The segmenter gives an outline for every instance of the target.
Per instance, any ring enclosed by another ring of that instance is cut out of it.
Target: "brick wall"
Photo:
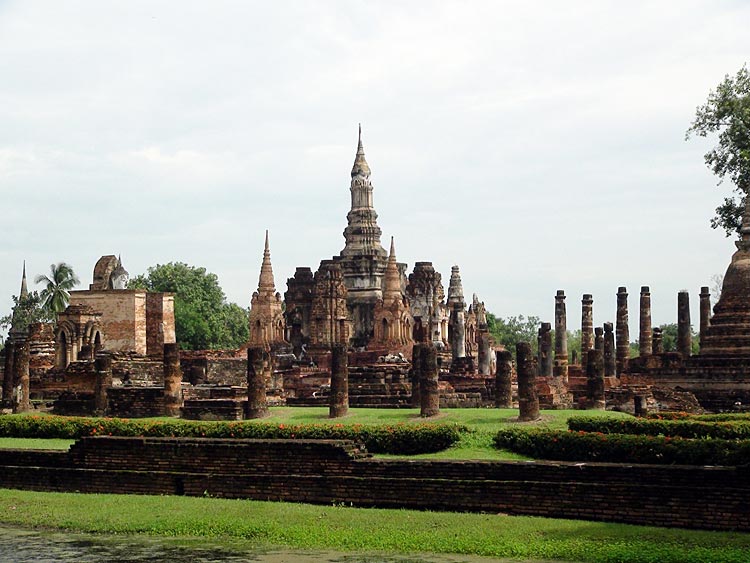
[[[340,440],[236,440],[99,437],[80,439],[68,453],[0,449],[0,486],[36,490],[157,494],[211,495],[219,497],[318,503],[344,502],[356,505],[466,511],[480,511],[621,522],[646,525],[750,531],[750,508],[745,501],[750,491],[750,468],[663,466],[585,463],[388,460],[366,458],[351,442]]]

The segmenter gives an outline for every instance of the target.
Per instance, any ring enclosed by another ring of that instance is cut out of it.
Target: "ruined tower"
[[[347,291],[347,305],[351,314],[353,325],[353,344],[363,346],[367,344],[374,332],[374,321],[373,314],[375,305],[382,296],[383,280],[387,263],[387,251],[382,247],[380,239],[382,232],[377,223],[377,215],[373,203],[373,188],[370,178],[370,169],[365,157],[361,136],[360,125],[357,151],[351,174],[351,208],[347,216],[348,225],[344,231],[345,247],[335,259],[340,265]]]
[[[270,253],[268,232],[266,229],[264,250],[259,280],[258,290],[252,294],[249,316],[249,346],[260,346],[268,349],[274,343],[283,342],[285,329],[281,295],[276,291]]]
[[[390,350],[412,346],[412,329],[413,321],[405,298],[402,292],[399,272],[396,258],[394,241],[392,236],[389,256],[385,273],[382,297],[376,304],[374,310],[374,337],[370,345],[376,347],[386,347]]]

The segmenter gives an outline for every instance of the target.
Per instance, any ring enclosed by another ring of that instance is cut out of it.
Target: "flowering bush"
[[[730,440],[739,439],[750,439],[750,420],[733,420],[718,422],[713,422],[696,419],[671,419],[664,420],[639,418],[611,419],[587,416],[575,416],[568,419],[568,428],[575,431],[598,432],[609,434],[626,434],[691,438],[717,438]]]
[[[696,439],[674,438],[667,436],[608,434],[597,432],[551,430],[540,428],[513,428],[501,430],[494,438],[495,447],[541,459],[627,463],[708,465],[742,465],[750,463],[750,440]]]
[[[80,437],[101,435],[120,436],[189,437],[279,439],[348,439],[363,443],[372,453],[411,454],[438,452],[447,448],[459,440],[461,433],[469,431],[468,427],[462,425],[425,423],[417,424],[346,425],[342,424],[304,424],[292,425],[264,422],[240,421],[225,421],[213,422],[178,420],[137,420],[108,418],[47,416],[1,416],[0,421],[0,436],[9,437],[76,439]]]

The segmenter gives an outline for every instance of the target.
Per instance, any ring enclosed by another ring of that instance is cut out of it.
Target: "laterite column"
[[[691,355],[691,331],[689,299],[689,293],[685,290],[681,290],[678,294],[678,327],[677,350],[685,359]]]
[[[711,307],[709,287],[703,286],[699,295],[700,301],[700,345],[703,346],[705,335],[710,325],[711,313]]]
[[[568,384],[568,360],[567,337],[567,325],[566,314],[565,295],[563,290],[557,290],[555,301],[555,348],[554,371],[554,376],[562,378],[563,383]]]
[[[593,298],[591,294],[584,294],[582,300],[581,340],[581,363],[582,369],[585,373],[587,357],[587,352],[594,347],[593,322]]]
[[[536,361],[532,354],[531,347],[528,342],[519,342],[516,346],[517,376],[518,382],[519,408],[519,415],[518,420],[522,422],[538,420],[540,416],[538,396],[536,389]]]
[[[616,375],[615,341],[613,329],[613,324],[607,321],[604,325],[603,347],[604,369],[604,377],[611,377]]]
[[[512,355],[510,351],[506,350],[496,351],[496,376],[495,399],[495,406],[498,408],[512,408]]]
[[[420,392],[421,406],[420,417],[432,417],[439,414],[439,398],[438,379],[439,373],[438,368],[436,347],[431,343],[427,343],[423,345],[421,352],[421,371]]]
[[[543,322],[538,331],[538,349],[539,375],[543,377],[551,377],[553,373],[552,344],[551,323]]]
[[[329,418],[336,418],[345,416],[348,412],[349,403],[348,388],[348,357],[346,345],[341,344],[334,344],[331,348],[332,357],[331,360],[331,383],[329,413]]]
[[[647,286],[642,286],[640,296],[640,320],[639,343],[639,353],[641,357],[652,356],[651,309],[650,288]]]
[[[29,374],[30,348],[29,342],[25,335],[16,341],[14,349],[14,371],[13,376],[14,386],[12,395],[13,413],[20,413],[29,411],[31,409],[30,398],[30,391],[29,387],[30,383]]]
[[[108,409],[108,390],[112,385],[112,357],[108,355],[103,354],[96,356],[95,361],[96,380],[95,385],[95,414],[98,416],[106,416]]]
[[[163,347],[164,361],[163,359],[164,371],[164,402],[165,416],[179,417],[183,403],[182,390],[182,373],[180,363],[179,345],[176,343],[166,343]]]
[[[246,413],[246,419],[255,419],[268,417],[270,414],[268,410],[266,398],[266,385],[265,378],[266,364],[270,361],[269,354],[261,347],[252,347],[247,350],[248,355],[247,370],[248,398]]]
[[[618,376],[622,373],[627,370],[628,362],[630,351],[629,333],[628,296],[626,287],[622,286],[618,288],[617,297],[616,322],[616,371]]]
[[[604,370],[604,362],[602,350],[595,349],[588,352],[587,369],[587,400],[589,409],[600,410],[605,410]]]
[[[422,373],[422,360],[421,351],[424,345],[423,343],[418,343],[413,345],[412,350],[411,384],[411,401],[410,403],[412,408],[421,408],[420,390]]]

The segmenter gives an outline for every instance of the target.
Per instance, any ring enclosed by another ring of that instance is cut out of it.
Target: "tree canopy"
[[[686,133],[686,139],[694,134],[701,137],[706,137],[710,134],[718,134],[718,143],[704,155],[705,163],[719,179],[719,185],[727,177],[734,185],[734,191],[740,196],[725,198],[722,204],[716,208],[716,214],[711,220],[712,228],[722,227],[728,236],[739,231],[743,206],[743,200],[750,192],[750,74],[745,64],[734,77],[727,75],[717,88],[709,93],[707,102],[696,109],[695,119]]]
[[[1,318],[0,319],[0,328],[6,329],[12,326],[20,330],[25,330],[28,325],[39,322],[49,322],[53,320],[49,310],[44,307],[44,300],[38,292],[30,292],[24,297],[12,296],[14,305],[11,313]]]
[[[175,293],[175,324],[177,340],[183,349],[231,349],[238,348],[248,341],[248,312],[235,303],[227,303],[225,295],[215,274],[207,272],[205,268],[191,266],[177,261],[148,268],[147,273],[134,277],[128,284],[129,289],[145,289],[150,291]]]
[[[79,284],[80,281],[74,272],[71,266],[64,262],[50,265],[50,276],[40,275],[36,276],[35,281],[36,284],[44,283],[45,287],[40,294],[42,301],[42,305],[49,315],[53,319],[68,306],[70,296],[69,291]]]
[[[512,316],[505,319],[498,317],[488,311],[486,314],[488,327],[490,333],[495,339],[498,344],[501,344],[515,356],[516,344],[523,341],[529,342],[535,354],[537,350],[537,338],[540,321],[539,317],[533,316],[524,317],[524,315]]]

